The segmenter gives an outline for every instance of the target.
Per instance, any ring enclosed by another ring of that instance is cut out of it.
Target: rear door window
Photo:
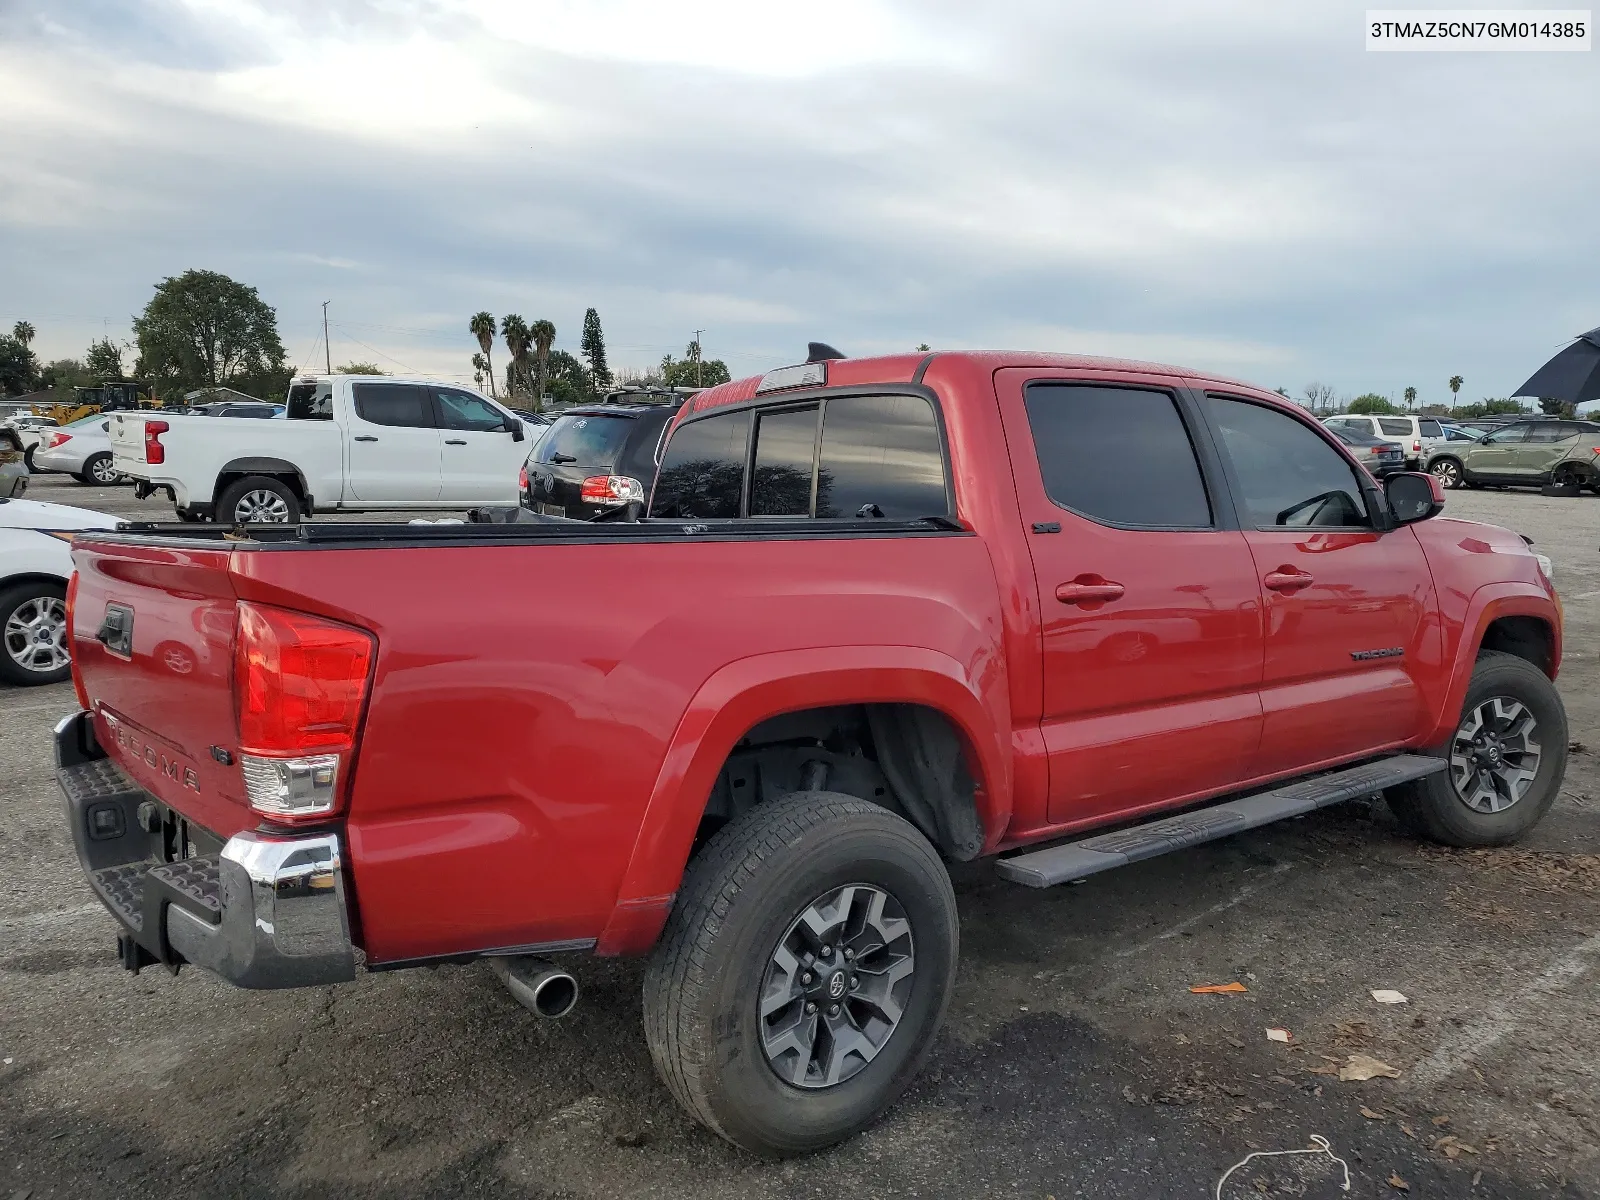
[[[817,518],[882,517],[901,520],[948,514],[949,504],[939,430],[931,404],[920,396],[843,396],[828,400],[824,414],[817,482],[816,511]]]
[[[422,388],[410,384],[357,382],[352,385],[357,415],[363,420],[373,424],[397,427],[414,427],[431,428],[435,426],[432,407]]]
[[[650,515],[654,517],[692,519],[722,519],[739,517],[744,483],[750,414],[745,410],[698,419],[676,427],[667,443],[652,497]]]
[[[1412,426],[1409,419],[1387,418],[1379,418],[1379,427],[1384,435],[1392,437],[1398,436],[1403,437],[1412,435]]]
[[[615,463],[632,425],[632,417],[587,414],[566,414],[557,418],[547,434],[540,440],[536,452],[536,461],[556,464],[558,454],[562,463],[572,462],[582,466],[609,466]]]
[[[749,516],[809,516],[811,512],[811,488],[816,449],[818,406],[812,405],[803,408],[759,413],[756,426],[753,469],[751,477]]]
[[[1221,396],[1208,396],[1211,414],[1236,474],[1245,518],[1256,527],[1303,526],[1364,527],[1371,523],[1356,471],[1338,451],[1296,418],[1265,405]]]
[[[1046,494],[1059,506],[1106,523],[1166,529],[1209,528],[1213,515],[1193,446],[1173,396],[1154,390],[1040,383],[1026,388],[1025,406]]]
[[[1558,421],[1530,426],[1526,439],[1527,443],[1539,443],[1548,444],[1558,442],[1574,435]]]

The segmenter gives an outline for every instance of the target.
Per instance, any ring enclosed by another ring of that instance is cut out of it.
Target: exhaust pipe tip
[[[548,1019],[556,1019],[569,1014],[576,1005],[579,995],[579,986],[574,976],[545,959],[529,956],[492,958],[489,962],[517,1001],[538,1016]]]

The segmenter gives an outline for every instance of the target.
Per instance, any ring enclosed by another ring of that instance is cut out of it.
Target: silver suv
[[[1446,443],[1446,433],[1437,418],[1402,415],[1347,414],[1326,418],[1323,423],[1329,426],[1361,432],[1401,445],[1407,470],[1417,470],[1433,451]]]

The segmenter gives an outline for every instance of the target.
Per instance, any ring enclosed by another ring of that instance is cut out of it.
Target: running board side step
[[[1417,755],[1401,754],[1352,767],[1311,776],[1269,790],[1218,803],[1159,820],[998,860],[995,869],[1002,878],[1027,886],[1041,888],[1071,882],[1107,870],[1275,822],[1431,775],[1446,768],[1447,760]]]

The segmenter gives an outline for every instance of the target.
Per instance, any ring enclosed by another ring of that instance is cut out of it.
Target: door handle
[[[463,446],[469,444],[463,439],[447,439],[445,443],[447,445],[456,445]]]
[[[1096,576],[1083,576],[1076,580],[1059,585],[1056,590],[1056,598],[1062,603],[1079,605],[1117,600],[1123,596],[1125,591],[1124,586],[1119,583],[1103,580]]]
[[[1314,581],[1314,577],[1308,573],[1289,568],[1280,568],[1279,570],[1268,573],[1263,580],[1264,585],[1270,589],[1282,592],[1292,592],[1309,585]]]
[[[361,442],[376,442],[379,440],[376,436],[358,435],[353,438],[354,441]]]

